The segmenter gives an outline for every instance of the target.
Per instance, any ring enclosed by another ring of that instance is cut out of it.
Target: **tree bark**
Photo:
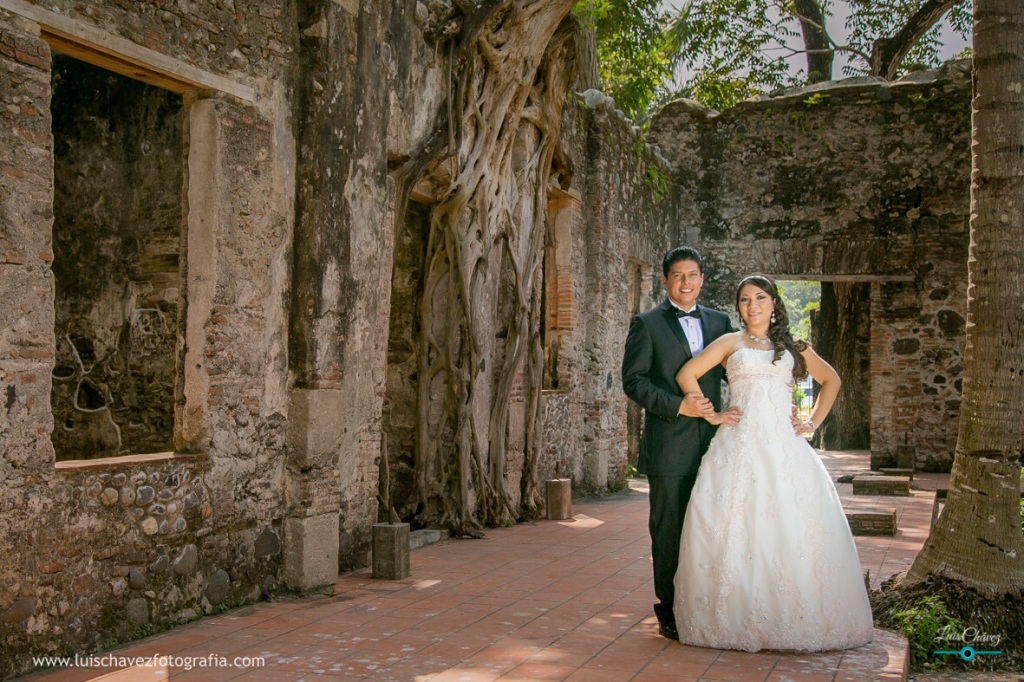
[[[1024,34],[1024,10],[1019,0],[974,0],[974,88],[972,112],[972,174],[966,360],[958,439],[946,506],[935,525],[929,539],[907,575],[909,585],[933,575],[951,579],[992,597],[1024,594],[1024,542],[1020,522],[1020,464],[1024,415],[1024,262]]]
[[[537,428],[543,372],[541,339],[542,267],[549,177],[560,170],[560,121],[566,93],[575,80],[572,0],[495,0],[479,5],[463,4],[462,28],[452,50],[449,146],[438,160],[450,170],[448,189],[430,213],[421,301],[415,470],[422,522],[444,524],[460,535],[477,535],[483,525],[504,525],[534,514],[541,501],[537,472],[538,455]],[[507,488],[511,398],[517,385],[524,386],[524,445],[519,506],[514,505]]]
[[[824,30],[825,20],[821,7],[816,0],[794,0],[794,5],[799,16],[806,53],[807,65],[807,79],[810,84],[830,80],[832,75],[834,52],[826,34]]]
[[[578,58],[578,73],[575,90],[582,92],[591,89],[598,89],[600,85],[598,73],[598,65],[596,31],[592,28],[588,29],[581,28],[575,32],[574,39],[576,43]],[[589,17],[584,17],[584,22],[588,21]]]
[[[942,16],[952,8],[956,0],[926,0],[918,10],[894,36],[877,40],[872,48],[871,61],[871,75],[881,76],[889,80],[895,79],[898,74],[899,65],[907,54],[927,31],[940,20]]]

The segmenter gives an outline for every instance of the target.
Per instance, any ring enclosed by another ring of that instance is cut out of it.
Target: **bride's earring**
[[[776,316],[774,312],[773,311],[770,318],[770,322],[773,323],[777,322],[776,321]]]

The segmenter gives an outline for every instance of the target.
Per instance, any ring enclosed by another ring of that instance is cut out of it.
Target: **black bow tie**
[[[677,318],[690,317],[699,319],[700,315],[699,309],[696,306],[691,312],[687,312],[673,306],[673,310]]]

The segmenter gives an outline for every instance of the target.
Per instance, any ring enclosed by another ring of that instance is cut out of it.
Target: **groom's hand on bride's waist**
[[[685,395],[680,405],[678,412],[680,415],[697,418],[706,418],[715,414],[714,407],[710,400],[700,393],[692,392]]]

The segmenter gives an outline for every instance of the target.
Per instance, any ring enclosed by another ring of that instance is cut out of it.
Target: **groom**
[[[715,367],[698,380],[704,396],[689,394],[685,399],[674,378],[684,363],[721,335],[734,330],[727,314],[695,305],[703,283],[702,256],[693,248],[682,245],[664,255],[662,284],[669,297],[662,304],[634,317],[627,336],[622,369],[623,388],[626,395],[645,410],[645,418],[637,471],[647,476],[650,489],[649,531],[651,535],[655,593],[658,601],[654,606],[661,636],[678,639],[673,611],[674,583],[684,516],[702,456],[707,450],[716,428],[703,418],[721,408],[721,384],[724,374],[721,366]]]

